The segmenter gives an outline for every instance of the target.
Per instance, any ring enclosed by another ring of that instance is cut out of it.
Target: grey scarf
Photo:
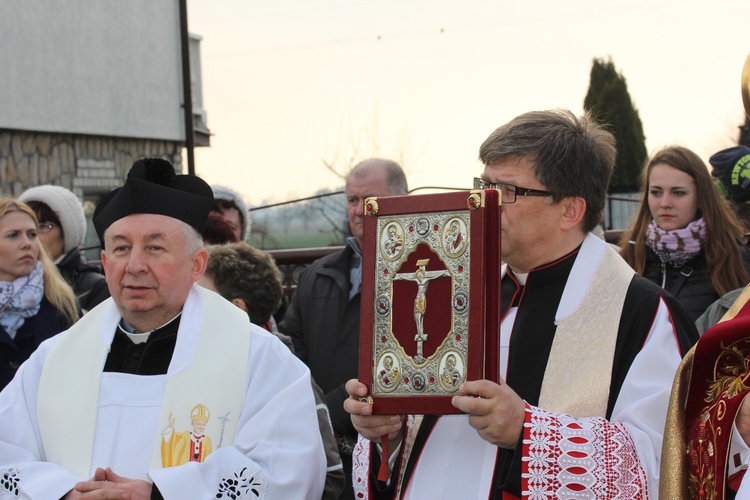
[[[38,313],[41,301],[44,294],[43,271],[41,263],[37,261],[30,275],[20,277],[12,282],[0,281],[0,324],[13,340],[18,331],[24,323],[26,318],[32,317]]]

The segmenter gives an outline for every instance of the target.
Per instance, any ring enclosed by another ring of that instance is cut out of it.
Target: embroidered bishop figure
[[[207,407],[198,403],[190,412],[192,431],[174,431],[175,417],[170,413],[168,426],[162,433],[162,460],[164,468],[179,465],[191,462],[203,462],[209,454],[213,451],[211,437],[205,434],[206,425],[210,417],[210,413]]]

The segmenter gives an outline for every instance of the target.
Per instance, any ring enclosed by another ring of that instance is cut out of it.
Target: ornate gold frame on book
[[[499,333],[500,237],[500,197],[496,189],[424,195],[417,195],[366,199],[365,204],[359,379],[368,387],[375,414],[429,413],[434,414],[458,413],[450,402],[464,380],[497,379],[497,360]]]

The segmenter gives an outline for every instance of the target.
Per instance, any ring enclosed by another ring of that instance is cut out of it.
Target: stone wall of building
[[[82,200],[91,203],[110,190],[121,186],[130,167],[136,159],[146,157],[160,157],[169,160],[178,172],[182,171],[181,143],[170,141],[37,132],[0,129],[0,195],[16,197],[29,187],[44,184],[60,185],[71,190]]]

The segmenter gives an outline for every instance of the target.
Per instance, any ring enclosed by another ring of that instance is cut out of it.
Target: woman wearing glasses
[[[9,198],[1,198],[0,203],[0,390],[9,383],[18,368],[36,349],[43,341],[66,329],[79,318],[79,310],[73,293],[39,243],[37,221],[33,211],[25,204]]]
[[[84,312],[90,310],[110,296],[105,279],[99,267],[86,263],[79,250],[85,239],[87,224],[82,204],[73,192],[60,186],[44,185],[28,189],[18,199],[27,204],[34,211],[39,222],[39,238],[65,280],[72,288]]]
[[[622,256],[638,273],[658,284],[674,295],[695,321],[722,294],[747,284],[749,278],[750,256],[742,243],[744,230],[716,187],[704,162],[691,150],[678,146],[671,146],[658,151],[645,166],[643,173],[643,197],[641,205],[630,228],[624,233],[620,242]]]

